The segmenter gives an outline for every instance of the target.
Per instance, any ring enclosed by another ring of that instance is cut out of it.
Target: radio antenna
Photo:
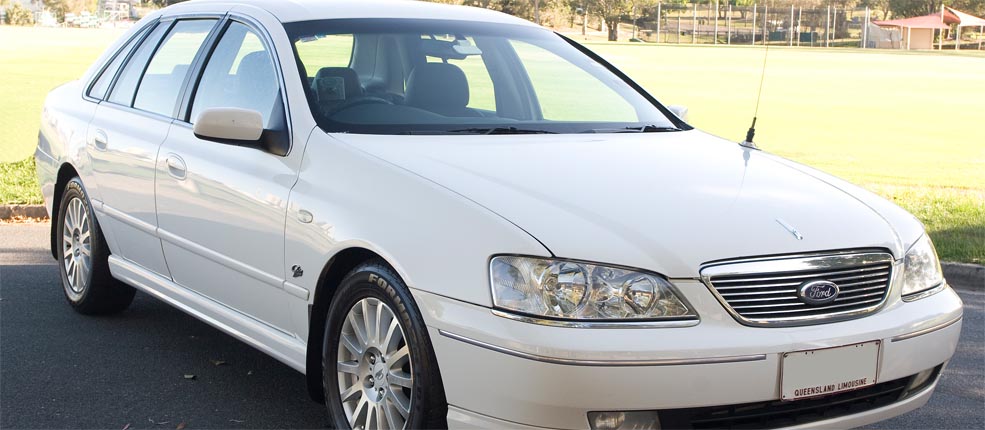
[[[745,141],[739,143],[741,146],[753,149],[759,149],[754,142],[755,130],[762,93],[763,86],[765,78],[769,47],[769,41],[766,39],[761,75],[754,114],[751,125],[747,132]]]

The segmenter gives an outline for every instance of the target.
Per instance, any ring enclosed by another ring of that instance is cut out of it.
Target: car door
[[[291,320],[286,312],[284,253],[284,233],[289,192],[296,181],[300,154],[281,156],[256,147],[214,142],[197,138],[193,131],[194,121],[203,110],[216,107],[249,109],[260,112],[264,118],[265,135],[290,140],[279,70],[271,55],[269,40],[257,26],[229,19],[210,56],[204,60],[197,85],[187,98],[186,116],[174,123],[158,157],[156,190],[157,212],[166,260],[176,283],[286,333],[292,332]]]
[[[101,221],[112,230],[118,255],[160,275],[170,277],[157,232],[154,193],[154,185],[158,151],[169,131],[181,88],[188,75],[190,64],[218,19],[181,20],[162,20],[139,45],[115,79],[105,99],[99,105],[87,131],[94,179],[98,183],[100,201],[94,202],[102,214]]]

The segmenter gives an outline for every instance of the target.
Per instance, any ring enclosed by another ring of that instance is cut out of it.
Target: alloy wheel
[[[413,374],[409,349],[402,326],[390,307],[378,299],[370,297],[360,300],[350,309],[342,326],[336,368],[341,402],[351,428],[356,430],[375,429],[402,429],[406,427],[413,399]]]
[[[89,282],[89,274],[92,268],[92,232],[91,221],[87,205],[77,196],[69,201],[63,222],[62,253],[63,264],[67,278],[66,291],[71,298],[76,299],[82,296]]]

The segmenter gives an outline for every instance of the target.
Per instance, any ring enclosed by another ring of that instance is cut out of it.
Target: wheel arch
[[[70,179],[81,176],[72,164],[66,162],[61,164],[58,170],[55,183],[52,201],[51,220],[50,250],[53,258],[57,259],[57,246],[56,242],[57,224],[57,220],[60,208],[61,198],[66,185]]]
[[[338,286],[346,275],[360,265],[368,261],[377,260],[384,262],[392,267],[383,256],[369,249],[361,247],[351,247],[342,250],[332,256],[322,269],[318,279],[313,301],[309,308],[308,337],[306,356],[306,380],[309,395],[313,401],[324,404],[325,400],[323,388],[321,366],[321,357],[327,313]]]

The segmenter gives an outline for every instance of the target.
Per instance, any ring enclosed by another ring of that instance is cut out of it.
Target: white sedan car
[[[879,197],[808,167],[698,131],[608,63],[573,41],[517,18],[480,9],[415,2],[250,0],[187,2],[155,12],[138,23],[79,80],[54,89],[45,102],[36,160],[47,207],[53,218],[51,244],[70,306],[85,315],[123,311],[138,289],[173,305],[305,373],[312,398],[325,404],[336,428],[527,428],[592,429],[852,427],[899,415],[926,403],[958,342],[963,303],[944,281],[933,245],[916,218]]]

